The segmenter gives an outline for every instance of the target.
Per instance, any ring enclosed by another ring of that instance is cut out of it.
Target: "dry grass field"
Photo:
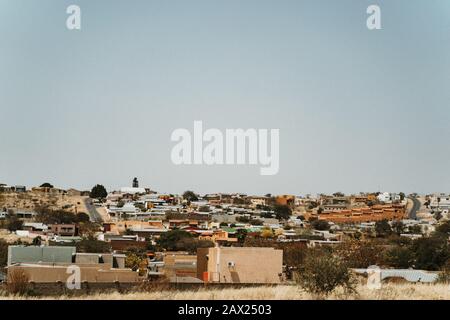
[[[84,300],[313,300],[318,298],[312,296],[296,286],[281,285],[277,286],[219,289],[201,289],[193,291],[181,290],[157,290],[146,292],[141,292],[122,294],[116,292],[73,297],[62,296],[54,297],[0,297],[0,299],[48,299],[52,300],[56,299],[61,300],[69,299]],[[428,284],[386,284],[379,290],[373,290],[361,285],[357,288],[358,294],[346,295],[339,290],[325,299],[332,300],[450,300],[450,286],[442,284],[426,285]]]
[[[63,209],[72,212],[88,212],[84,202],[87,197],[61,194],[55,194],[32,191],[28,191],[24,193],[0,193],[0,208],[4,207],[10,209],[29,211],[35,210],[38,206],[46,206],[50,209],[55,210],[59,210]]]

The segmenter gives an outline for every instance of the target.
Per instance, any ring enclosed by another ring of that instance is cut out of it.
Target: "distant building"
[[[256,207],[257,206],[265,206],[269,205],[269,202],[270,198],[264,196],[262,197],[252,196],[254,197],[249,197],[251,204]]]
[[[67,236],[71,237],[79,235],[78,234],[78,228],[76,224],[50,224],[48,225],[49,229],[48,232],[54,235],[63,236]]]
[[[144,194],[146,193],[146,189],[145,188],[131,187],[122,187],[120,190],[121,193],[124,194],[130,194],[134,195],[135,194]]]
[[[139,183],[137,178],[136,177],[133,179],[132,186],[134,188],[139,188]]]
[[[442,194],[436,194],[438,195],[433,195],[430,200],[430,208],[433,209],[441,209],[443,210],[450,209],[450,195]]]
[[[406,211],[404,206],[399,204],[385,204],[383,205],[375,205],[371,207],[364,207],[354,208],[343,210],[332,210],[324,211],[315,215],[319,220],[325,220],[330,222],[339,223],[360,223],[377,221],[386,220],[400,220],[406,218]]]
[[[12,191],[13,187],[10,186],[5,184],[0,184],[0,192],[3,192],[7,193]]]
[[[16,218],[27,220],[33,219],[37,214],[36,212],[24,211],[16,211],[15,214],[18,217]]]
[[[17,185],[15,186],[14,186],[13,190],[17,193],[22,193],[26,192],[26,188],[25,186]]]
[[[377,199],[381,202],[386,203],[390,203],[401,200],[401,198],[399,194],[393,193],[383,192],[385,193],[380,193],[377,197]]]

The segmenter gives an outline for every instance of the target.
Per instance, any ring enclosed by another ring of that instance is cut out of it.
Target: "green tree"
[[[15,214],[9,214],[7,219],[6,220],[6,228],[11,232],[18,231],[16,230],[21,230],[23,226],[23,221],[18,218]]]
[[[34,238],[32,242],[32,245],[35,246],[40,246],[42,243],[42,238],[39,236],[38,236]]]
[[[107,196],[107,192],[104,186],[99,184],[96,184],[92,189],[90,193],[90,198],[98,199],[101,198],[106,198]]]
[[[2,239],[0,239],[0,270],[7,266],[8,249],[8,243]]]
[[[405,227],[402,221],[393,221],[392,224],[392,230],[399,235],[403,233],[405,228]]]
[[[89,215],[83,212],[81,212],[76,215],[76,222],[80,223],[81,222],[89,222],[90,220],[90,219]]]
[[[292,212],[291,208],[289,206],[285,205],[275,205],[274,208],[275,215],[277,219],[282,220],[287,220],[291,216]]]
[[[392,232],[392,230],[387,220],[381,220],[383,221],[378,221],[375,223],[375,227],[376,235],[379,237],[384,237],[389,236]]]
[[[190,202],[194,201],[198,201],[198,196],[192,191],[188,190],[183,193],[183,198],[188,201]]]
[[[307,251],[307,249],[304,245],[304,244],[296,242],[290,242],[292,243],[287,243],[282,247],[283,251],[283,263],[290,267],[295,267],[303,264],[304,259]]]
[[[41,185],[39,186],[42,188],[53,188],[55,187],[51,184],[47,182],[45,183],[44,183]]]
[[[390,267],[403,269],[407,269],[413,267],[414,263],[414,253],[409,246],[395,246],[386,252],[386,262]]]
[[[418,225],[413,225],[408,227],[409,232],[413,234],[421,234],[422,232],[422,230],[420,226]]]
[[[236,238],[237,238],[239,243],[242,244],[244,243],[247,236],[247,230],[245,229],[238,229],[236,232]]]
[[[438,221],[442,219],[443,217],[441,212],[439,211],[438,211],[434,213],[434,218]]]
[[[86,221],[84,222],[80,222],[78,225],[78,229],[80,236],[81,236],[92,239],[93,238],[94,238],[95,233],[100,231],[101,229],[99,224],[90,221]]]
[[[91,239],[84,239],[78,242],[77,241],[76,248],[77,252],[88,253],[107,253],[111,252],[111,247],[109,243],[90,238]]]
[[[214,243],[212,241],[206,240],[200,240],[196,238],[192,237],[189,238],[187,237],[183,238],[181,238],[176,244],[175,246],[176,250],[183,251],[187,251],[192,254],[196,254],[198,248],[205,248],[214,247]]]
[[[337,192],[333,193],[333,196],[336,197],[343,197],[346,195],[344,193],[340,192]]]
[[[436,232],[443,233],[441,234],[449,235],[450,233],[450,221],[445,221],[447,222],[442,223],[436,228]]]
[[[38,221],[47,224],[70,224],[80,222],[85,220],[87,216],[87,220],[89,220],[89,216],[84,213],[81,213],[77,215],[71,212],[62,210],[52,210],[45,207],[41,207],[36,209],[37,214],[36,219]]]
[[[160,247],[169,251],[174,251],[178,250],[179,246],[176,245],[183,239],[188,238],[192,238],[193,236],[189,233],[185,231],[181,230],[172,230],[165,233],[163,233],[157,241],[157,243]]]
[[[379,265],[383,264],[383,256],[384,250],[382,246],[377,245],[372,241],[348,240],[338,245],[335,250],[336,255],[340,257],[346,261],[349,267],[354,268],[367,268],[373,265]]]
[[[134,270],[132,271],[137,271],[143,268],[146,264],[146,259],[145,255],[131,250],[126,253],[125,266],[125,267]]]
[[[414,252],[415,259],[415,263],[414,267],[417,269],[432,270],[440,270],[445,264],[450,257],[449,247],[448,242],[448,237],[437,234],[431,237],[425,238],[421,238],[414,241],[412,245],[412,249]]]
[[[327,221],[323,220],[314,220],[311,224],[312,227],[316,230],[323,231],[328,230],[330,229],[330,225]]]
[[[356,283],[346,261],[327,250],[313,249],[306,254],[303,264],[298,267],[299,271],[296,278],[297,282],[301,285],[304,290],[320,298],[326,297],[333,292],[336,288],[341,287],[348,293],[352,293],[355,292]]]

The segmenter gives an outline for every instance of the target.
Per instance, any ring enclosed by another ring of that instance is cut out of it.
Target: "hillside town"
[[[19,274],[26,280],[26,290],[49,293],[67,290],[65,285],[70,275],[67,271],[68,267],[75,266],[81,270],[81,288],[131,288],[147,283],[202,284],[275,284],[296,283],[296,274],[307,274],[307,262],[312,252],[331,253],[343,258],[352,272],[362,278],[367,277],[367,268],[375,265],[380,267],[382,281],[394,279],[407,282],[435,282],[449,274],[450,260],[449,238],[450,228],[450,195],[441,193],[423,195],[386,192],[361,193],[352,195],[342,193],[310,195],[257,195],[216,193],[200,195],[191,190],[180,194],[162,194],[140,185],[135,177],[128,186],[108,192],[101,184],[88,191],[58,189],[49,183],[29,189],[25,186],[0,184],[0,281],[5,286],[17,280]]]

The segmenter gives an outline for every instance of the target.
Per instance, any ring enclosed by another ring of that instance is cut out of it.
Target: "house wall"
[[[183,253],[169,252],[164,255],[164,273],[169,279],[175,276],[178,277],[186,277],[188,276],[193,277],[197,276],[197,255],[191,255]]]
[[[39,283],[51,283],[60,281],[64,283],[67,281],[68,277],[72,275],[71,273],[67,273],[67,266],[49,266],[27,265],[8,266],[8,278],[17,270],[22,270],[27,274],[29,281]],[[139,278],[137,273],[130,270],[102,270],[101,266],[97,266],[80,266],[80,282],[105,282],[109,283],[118,281],[119,282],[137,282]]]
[[[215,247],[217,248],[198,249],[197,277],[205,281],[204,272],[208,272],[207,279],[209,282],[230,283],[279,283],[282,270],[282,261],[283,251],[270,248],[262,248],[246,247],[242,248],[226,247]],[[228,264],[234,262],[234,267]]]

